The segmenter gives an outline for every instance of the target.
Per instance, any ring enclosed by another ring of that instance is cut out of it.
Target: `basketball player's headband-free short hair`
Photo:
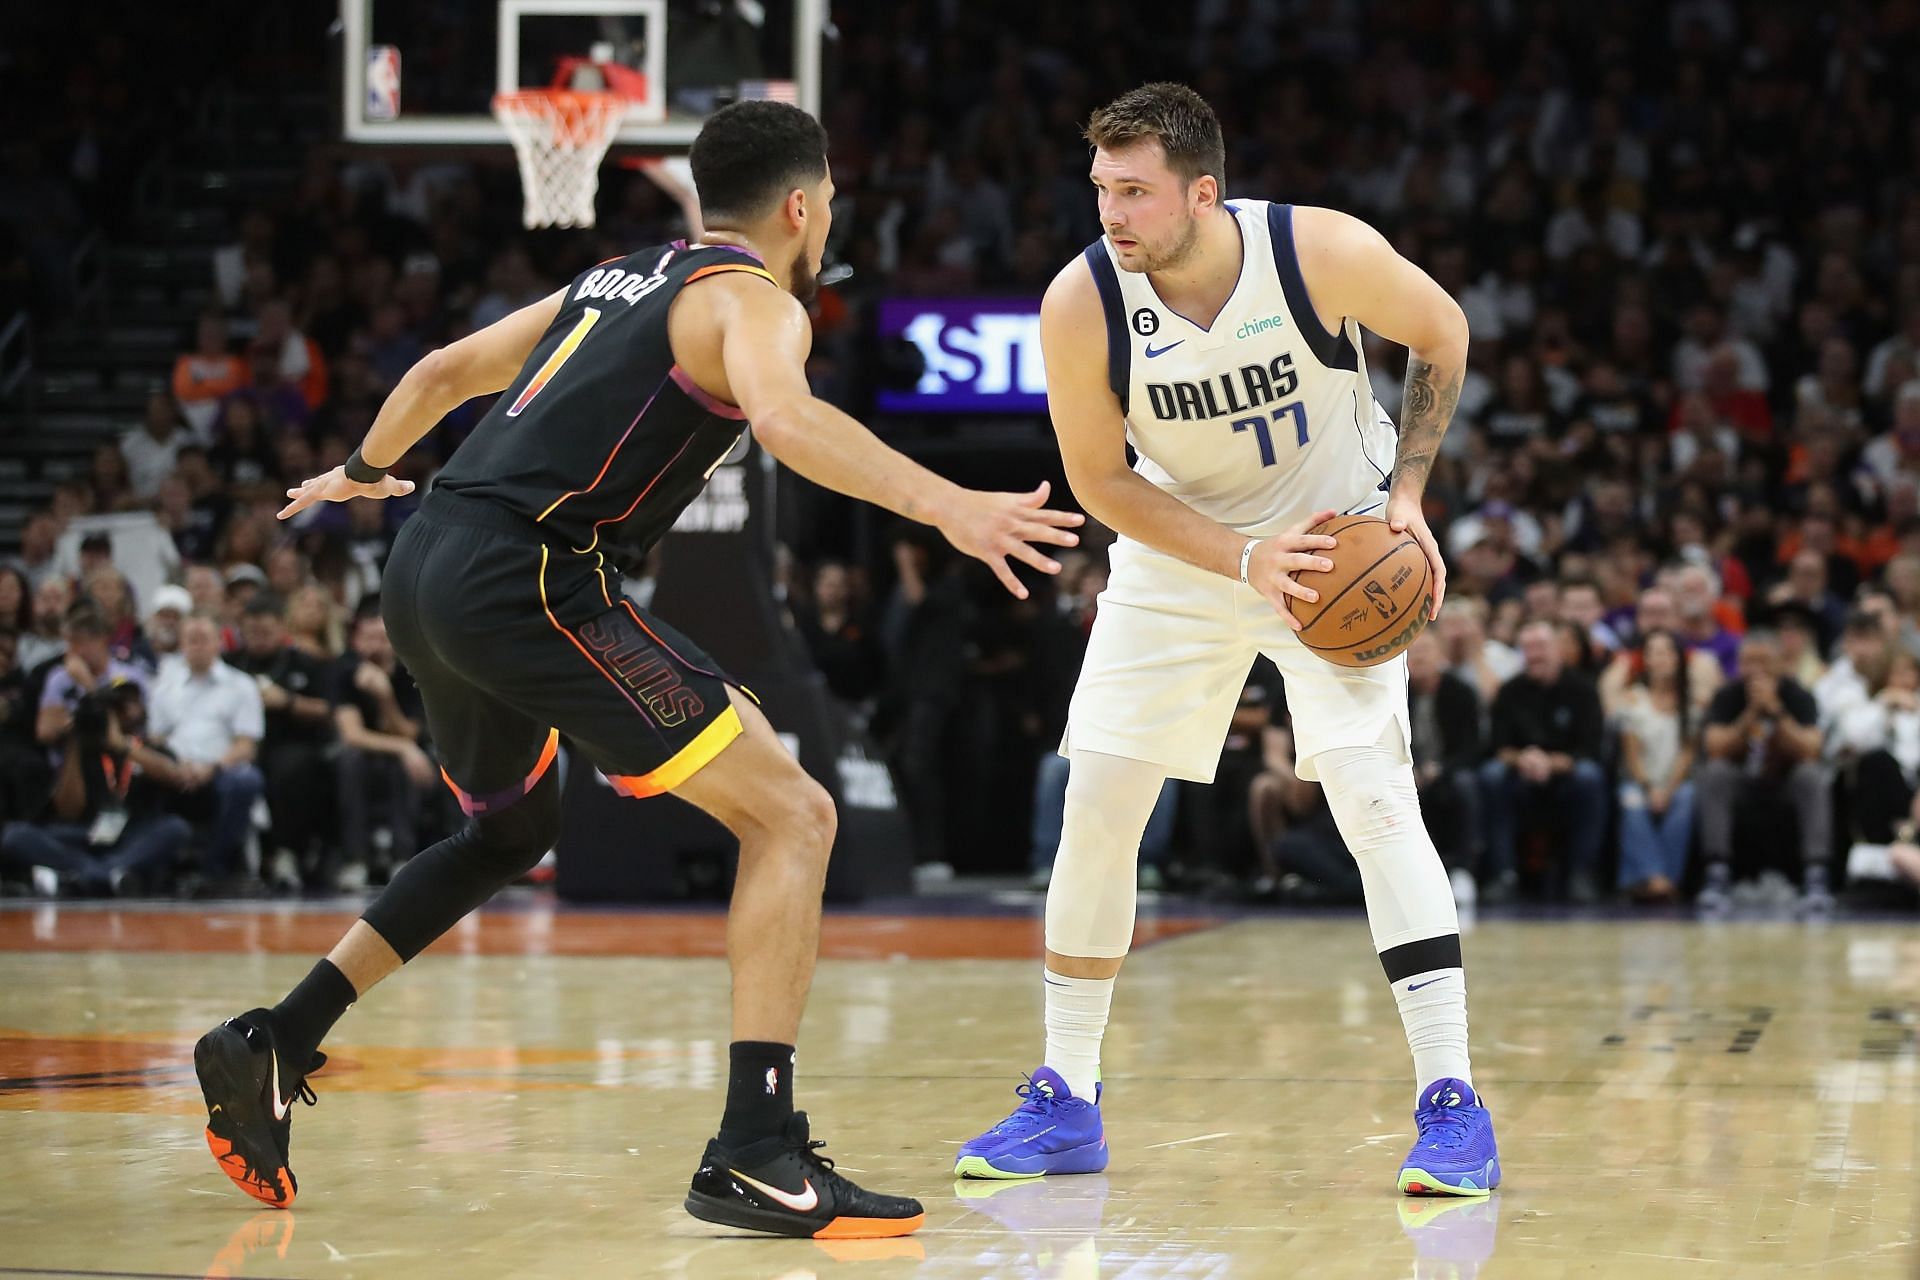
[[[826,176],[827,134],[817,120],[795,105],[753,99],[729,105],[708,118],[689,151],[689,163],[705,221],[753,220],[766,212],[770,205],[796,187],[816,183]]]
[[[1170,168],[1188,186],[1201,175],[1212,175],[1225,194],[1225,152],[1221,126],[1212,108],[1195,90],[1174,82],[1156,82],[1137,87],[1094,112],[1083,133],[1093,146],[1111,151],[1150,138],[1159,140]]]

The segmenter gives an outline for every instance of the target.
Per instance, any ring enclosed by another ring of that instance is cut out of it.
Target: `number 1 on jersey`
[[[574,353],[600,317],[600,310],[588,306],[574,327],[555,349],[507,411],[506,416],[510,418],[519,416]]]
[[[1277,458],[1267,418],[1252,416],[1234,420],[1230,426],[1235,433],[1251,429],[1256,439],[1263,467],[1275,465]],[[1298,447],[1304,447],[1310,442],[1305,404],[1294,400],[1277,408],[1270,413],[1272,422],[1277,423],[1290,414],[1294,419]]]

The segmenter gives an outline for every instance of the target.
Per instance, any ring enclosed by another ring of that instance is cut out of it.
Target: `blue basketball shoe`
[[[1448,1077],[1429,1085],[1422,1093],[1414,1115],[1419,1135],[1399,1173],[1399,1189],[1409,1195],[1445,1195],[1484,1196],[1500,1183],[1500,1167],[1490,1114],[1467,1081]]]
[[[1097,1173],[1107,1168],[1108,1154],[1099,1107],[1100,1085],[1092,1101],[1074,1097],[1063,1078],[1044,1065],[1014,1091],[1023,1101],[1008,1117],[961,1147],[954,1169],[955,1176],[1000,1179],[1032,1178],[1048,1174]]]

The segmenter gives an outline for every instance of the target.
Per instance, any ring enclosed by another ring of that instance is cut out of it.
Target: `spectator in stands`
[[[264,729],[258,755],[271,821],[269,876],[279,886],[331,888],[319,880],[320,840],[337,793],[332,783],[333,766],[330,754],[335,738],[328,664],[290,644],[284,626],[285,606],[278,594],[262,593],[249,602],[242,620],[243,646],[227,660],[237,669],[255,678],[264,714]]]
[[[223,629],[223,642],[232,647],[238,641],[240,620],[248,603],[267,587],[266,574],[256,563],[245,561],[231,565],[225,576],[226,588],[224,605],[218,616]]]
[[[1707,567],[1685,563],[1671,572],[1673,596],[1678,616],[1678,632],[1690,650],[1705,650],[1718,660],[1725,676],[1731,680],[1738,666],[1739,636],[1722,625],[1716,611],[1720,596],[1717,576]]]
[[[38,816],[48,790],[46,754],[35,739],[36,709],[32,700],[33,688],[28,671],[18,663],[19,632],[0,620],[0,822]]]
[[[1894,841],[1896,829],[1913,807],[1916,780],[1920,780],[1920,659],[1898,649],[1889,654],[1869,698],[1851,706],[1832,729],[1851,758],[1850,814],[1853,836],[1848,865],[1863,857],[1861,846],[1884,847]]]
[[[1827,557],[1808,547],[1793,556],[1784,579],[1767,592],[1766,599],[1769,608],[1776,611],[1790,605],[1797,605],[1813,618],[1817,631],[1819,648],[1823,651],[1838,638],[1846,616],[1846,608],[1842,599],[1828,588]]]
[[[34,591],[32,630],[19,635],[19,660],[23,669],[31,673],[45,664],[58,660],[66,654],[65,617],[74,600],[74,594],[70,581],[63,576],[48,576]]]
[[[283,544],[270,549],[265,558],[265,590],[283,601],[311,581],[311,571],[306,557],[295,545]],[[364,503],[356,505],[378,507],[377,503]]]
[[[164,584],[155,590],[150,611],[144,629],[147,651],[151,656],[156,674],[181,661],[181,630],[185,621],[194,611],[193,598],[183,586]]]
[[[884,656],[871,623],[855,605],[850,571],[842,561],[823,561],[814,572],[811,605],[795,608],[795,623],[830,691],[844,703],[860,705],[877,692],[885,681]]]
[[[289,644],[313,658],[329,662],[339,657],[343,650],[338,613],[323,587],[311,583],[297,589],[287,601],[286,623]]]
[[[377,601],[367,601],[354,620],[349,652],[333,668],[331,690],[333,717],[341,748],[337,761],[339,842],[335,860],[322,868],[322,875],[337,888],[354,892],[367,886],[370,877],[391,871],[374,854],[409,856],[416,847],[415,819],[424,795],[438,782],[438,770],[421,746],[425,718],[416,686],[395,657]],[[385,842],[376,851],[375,828],[386,832]]]
[[[252,500],[272,490],[277,459],[270,436],[262,421],[262,410],[256,398],[239,392],[225,400],[216,425],[215,442],[207,457],[215,475],[241,500]]]
[[[1598,662],[1605,663],[1622,647],[1622,640],[1605,621],[1604,603],[1599,583],[1588,577],[1567,578],[1557,584],[1557,617],[1578,626],[1585,635]]]
[[[25,573],[14,565],[0,565],[0,628],[14,633],[16,637],[31,630],[34,612],[31,587]]]
[[[39,511],[28,516],[20,532],[20,551],[12,563],[24,573],[35,592],[54,572],[60,524],[51,512]]]
[[[1673,901],[1678,895],[1693,837],[1693,790],[1691,779],[1697,710],[1688,687],[1688,670],[1682,645],[1672,632],[1654,631],[1641,644],[1641,664],[1615,716],[1620,739],[1620,857],[1617,886],[1635,900],[1656,903]]]
[[[171,382],[172,395],[195,438],[202,444],[211,443],[222,401],[245,385],[247,372],[245,363],[230,349],[225,317],[216,311],[202,313],[197,322],[194,348],[176,357]]]
[[[1438,623],[1447,669],[1471,687],[1484,705],[1490,703],[1504,684],[1520,671],[1523,662],[1514,648],[1488,637],[1486,629],[1489,610],[1484,598],[1464,595],[1451,595]]]
[[[189,440],[182,428],[172,399],[168,392],[156,389],[148,395],[143,426],[125,434],[120,441],[119,447],[133,498],[142,503],[152,503],[158,496],[161,483],[174,471],[179,451]]]
[[[1449,874],[1458,906],[1474,902],[1483,831],[1478,770],[1484,754],[1483,705],[1472,685],[1445,669],[1443,641],[1430,629],[1416,638],[1408,653],[1408,699],[1412,739],[1410,749],[1423,817]]]
[[[1819,635],[1819,624],[1810,611],[1792,603],[1772,610],[1771,623],[1780,647],[1782,673],[1814,693],[1818,701],[1818,688],[1827,670]]]
[[[255,335],[249,349],[249,366],[253,393],[261,398],[264,413],[279,425],[303,425],[326,398],[328,381],[324,356],[314,342],[294,326],[291,306],[284,298],[274,298],[260,307]],[[292,393],[291,399],[282,394],[282,388]]]
[[[51,897],[62,891],[114,895],[152,890],[164,884],[192,832],[184,819],[161,812],[160,790],[177,775],[174,761],[140,741],[144,692],[139,684],[125,681],[81,696],[57,741],[60,763],[50,789],[0,831],[0,866],[26,871],[41,894]]]
[[[1737,812],[1771,812],[1775,801],[1784,795],[1798,826],[1805,906],[1820,911],[1833,905],[1826,874],[1831,842],[1831,780],[1820,760],[1823,745],[1815,701],[1806,690],[1778,674],[1778,653],[1770,632],[1756,631],[1745,636],[1738,653],[1737,678],[1718,691],[1708,709],[1703,744],[1704,759],[1696,777],[1696,802],[1707,878],[1698,902],[1704,910],[1721,911],[1730,903]]]
[[[124,575],[107,563],[86,572],[82,578],[83,595],[100,609],[109,627],[110,646],[116,657],[151,668],[154,663],[154,656],[145,638],[130,587]]]
[[[1293,729],[1282,705],[1279,715],[1259,727],[1259,768],[1244,791],[1256,858],[1253,896],[1300,903],[1359,903],[1363,892],[1357,865],[1346,847],[1320,785],[1297,776]]]
[[[87,482],[92,495],[92,514],[108,514],[132,510],[141,505],[141,498],[133,489],[127,461],[119,448],[112,444],[102,443],[93,450]]]
[[[170,666],[154,687],[149,725],[151,738],[178,762],[175,810],[195,823],[204,843],[203,888],[217,894],[249,891],[257,884],[243,863],[254,805],[265,787],[256,760],[264,725],[261,694],[254,681],[221,659],[221,625],[217,619],[195,613],[181,627],[181,662]]]
[[[1871,703],[1875,690],[1884,685],[1891,656],[1895,651],[1894,633],[1887,616],[1864,607],[1857,610],[1846,620],[1835,661],[1813,689],[1818,724],[1822,730],[1828,756],[1837,759],[1846,753],[1849,738],[1838,729],[1854,712]]]
[[[1185,871],[1211,881],[1215,887],[1250,883],[1256,897],[1270,894],[1275,887],[1270,868],[1261,862],[1266,855],[1249,820],[1249,797],[1255,778],[1268,769],[1262,731],[1272,724],[1286,725],[1277,672],[1265,659],[1256,659],[1233,711],[1212,784],[1179,783],[1179,802],[1190,856],[1183,860]]]
[[[1520,883],[1515,836],[1523,819],[1549,805],[1558,838],[1549,856],[1564,855],[1564,863],[1547,869],[1554,878],[1564,876],[1567,893],[1578,903],[1598,900],[1597,872],[1606,810],[1606,782],[1599,763],[1604,725],[1599,701],[1590,681],[1563,667],[1559,637],[1553,623],[1529,622],[1519,635],[1524,670],[1501,688],[1491,708],[1491,757],[1481,769],[1488,845],[1482,886],[1488,901],[1510,899]]]
[[[1896,476],[1920,474],[1920,378],[1903,383],[1893,395],[1891,428],[1867,444],[1862,452],[1862,462],[1884,483],[1892,481]],[[1916,305],[1916,315],[1920,315],[1920,305]]]
[[[385,566],[394,545],[395,531],[391,521],[397,516],[404,518],[404,514],[387,502],[348,503],[348,528],[345,535],[346,577],[341,585],[348,600],[353,601],[379,594],[383,583]],[[631,590],[639,574],[629,574],[622,589]]]
[[[233,507],[233,500],[212,463],[210,452],[197,445],[188,445],[180,450],[175,474],[188,487],[191,513],[189,523],[191,543],[180,543],[182,558],[190,560],[211,560],[218,537]],[[176,542],[181,541],[176,529]]]
[[[892,762],[913,829],[916,863],[935,877],[951,871],[946,844],[947,810],[945,740],[965,685],[965,603],[949,576],[935,573],[931,548],[915,530],[903,528],[892,541],[896,585],[881,618],[881,641],[888,658],[889,682],[876,715],[876,730],[890,743]]]

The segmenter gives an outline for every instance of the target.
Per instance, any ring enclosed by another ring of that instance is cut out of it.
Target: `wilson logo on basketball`
[[[1338,625],[1339,629],[1344,632],[1350,632],[1359,624],[1366,621],[1370,615],[1365,606],[1350,609],[1343,615]]]
[[[1390,619],[1393,615],[1393,602],[1388,588],[1377,580],[1370,580],[1365,584],[1364,593],[1382,619]]]
[[[1392,655],[1409,644],[1425,628],[1432,605],[1432,595],[1428,593],[1406,627],[1396,634],[1380,643],[1363,650],[1355,650],[1351,656],[1356,663],[1365,664]]]

